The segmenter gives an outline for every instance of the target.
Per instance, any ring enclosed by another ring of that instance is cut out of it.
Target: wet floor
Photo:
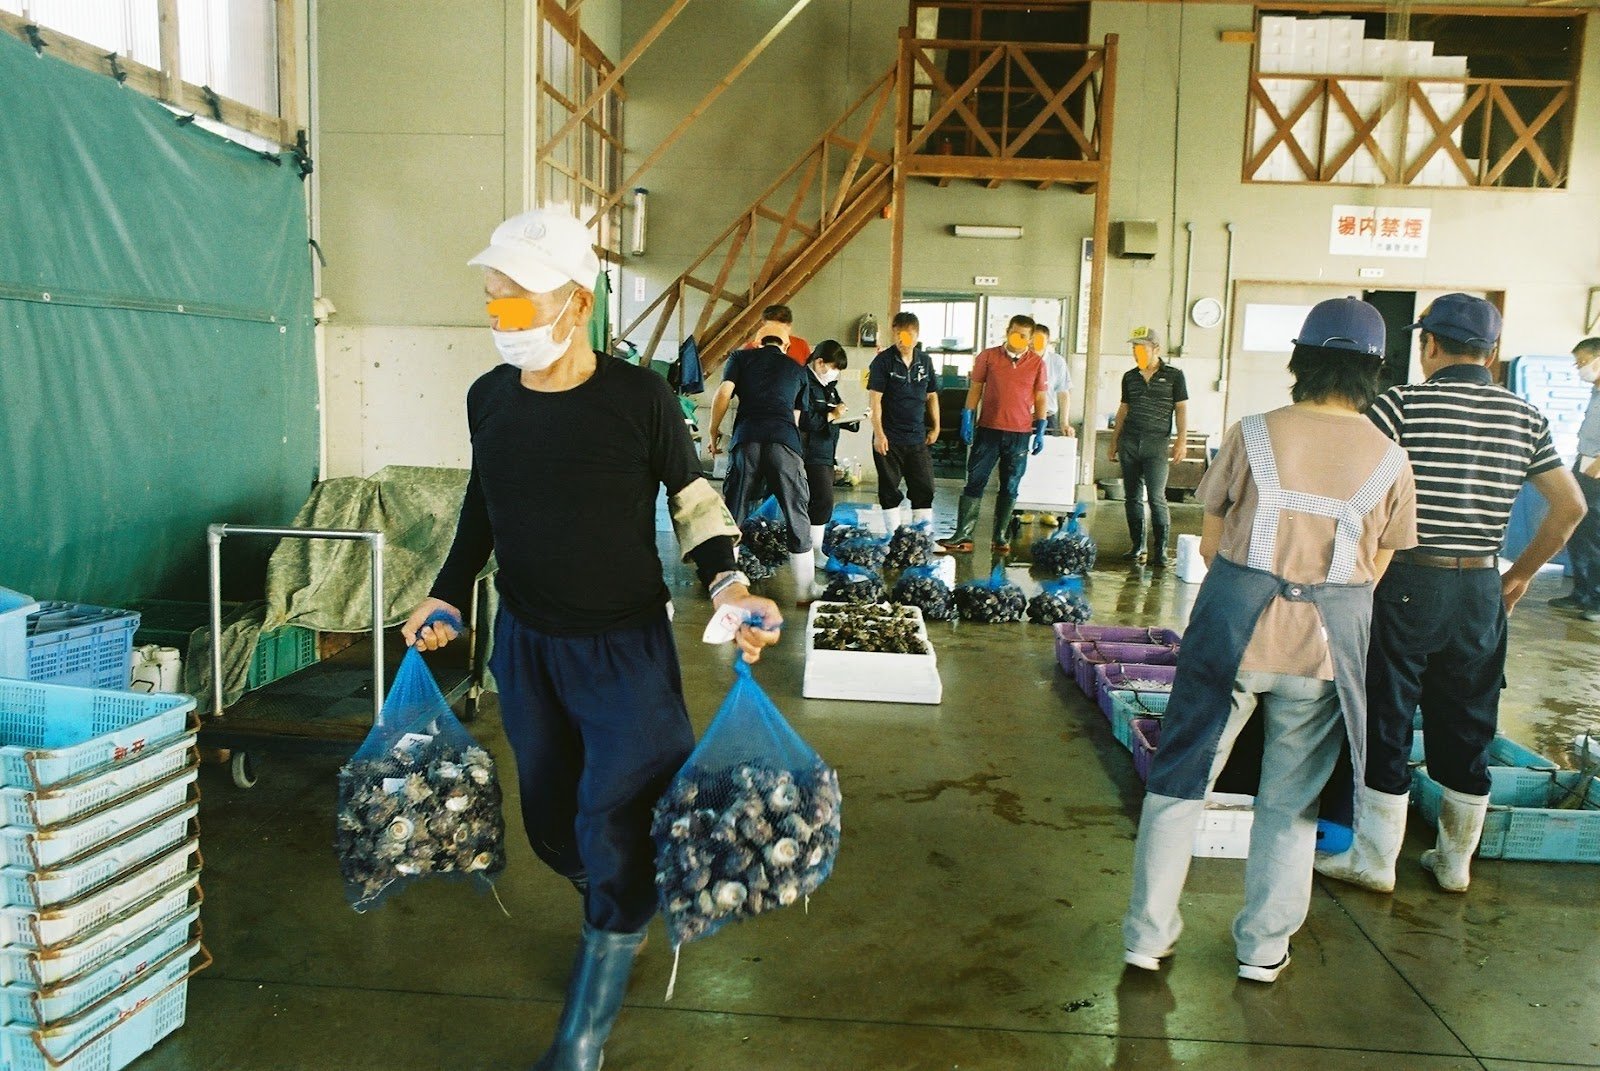
[[[1467,896],[1441,894],[1415,862],[1431,833],[1414,815],[1393,897],[1319,882],[1290,968],[1273,987],[1236,982],[1229,924],[1242,899],[1242,861],[1197,860],[1183,903],[1186,930],[1173,963],[1158,975],[1122,970],[1118,922],[1126,900],[1141,787],[1103,718],[1056,667],[1048,628],[1020,625],[934,628],[945,692],[938,708],[801,700],[802,653],[792,636],[762,663],[757,677],[800,732],[842,772],[846,836],[835,874],[809,905],[736,926],[685,950],[674,1001],[662,1000],[673,958],[659,929],[643,956],[605,1063],[613,1071],[888,1069],[1412,1069],[1600,1067],[1600,866],[1478,861]],[[192,983],[189,1024],[137,1068],[188,1069],[524,1069],[538,1056],[555,1022],[580,918],[576,894],[516,841],[496,900],[451,882],[413,888],[373,915],[357,916],[345,906],[330,848],[336,760],[263,756],[261,785],[240,792],[214,767],[204,771],[205,932],[217,965]],[[1542,604],[1562,587],[1542,578],[1515,619],[1503,721],[1510,735],[1559,759],[1577,728],[1600,722],[1600,626],[1557,616]],[[1127,544],[1116,504],[1101,504],[1091,521],[1104,553],[1090,589],[1098,621],[1181,626],[1195,592],[1168,573],[1124,568],[1115,559]],[[680,574],[677,632],[696,729],[707,723],[729,681],[726,653],[698,643],[708,607]],[[492,701],[474,729],[509,764]],[[1178,530],[1196,530],[1196,509],[1180,507]],[[984,545],[962,573],[990,567]],[[506,809],[514,837],[521,837],[515,804]]]

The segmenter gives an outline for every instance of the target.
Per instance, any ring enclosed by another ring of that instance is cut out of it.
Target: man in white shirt
[[[1070,393],[1072,385],[1071,374],[1066,358],[1056,349],[1050,345],[1050,329],[1042,324],[1035,324],[1032,336],[1032,349],[1043,356],[1047,378],[1047,389],[1046,400],[1049,431],[1058,436],[1075,437],[1075,432],[1070,423]]]

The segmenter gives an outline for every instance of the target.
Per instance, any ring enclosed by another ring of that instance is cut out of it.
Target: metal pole
[[[373,630],[373,691],[374,725],[381,724],[384,695],[384,648],[383,637],[384,583],[384,559],[385,538],[382,532],[374,532],[370,541]]]
[[[1181,332],[1177,353],[1181,356],[1187,353],[1187,338],[1190,319],[1188,311],[1192,294],[1193,262],[1193,253],[1195,224],[1190,220],[1184,225],[1187,233],[1186,246],[1186,265],[1182,305],[1180,310]]]
[[[1226,413],[1226,395],[1229,370],[1229,356],[1233,315],[1234,249],[1235,226],[1231,221],[1226,224],[1227,237],[1224,290],[1224,316],[1222,326],[1219,360],[1219,376],[1214,388],[1224,395],[1224,405]]]
[[[212,716],[219,717],[223,714],[222,666],[221,643],[221,543],[226,526],[213,524],[208,529],[209,584],[210,652],[212,675]]]
[[[208,541],[210,577],[211,653],[213,695],[212,716],[223,715],[221,632],[221,542],[227,535],[250,535],[285,538],[360,541],[368,543],[371,549],[373,673],[373,696],[374,724],[380,724],[384,693],[384,655],[383,651],[384,609],[384,556],[386,541],[381,531],[215,524],[208,526]]]

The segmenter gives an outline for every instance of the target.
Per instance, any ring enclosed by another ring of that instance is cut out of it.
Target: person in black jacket
[[[824,529],[831,517],[834,503],[833,486],[837,447],[845,406],[837,386],[840,375],[848,366],[848,357],[843,345],[829,338],[819,343],[808,362],[808,373],[799,424],[803,447],[802,452],[810,490],[809,513],[812,545],[821,565],[821,546]]]

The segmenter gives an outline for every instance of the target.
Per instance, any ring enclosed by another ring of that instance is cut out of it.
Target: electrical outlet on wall
[[[981,275],[973,277],[974,286],[988,287],[997,286],[1000,279],[996,276],[990,276]]]
[[[634,301],[639,302],[643,302],[646,297],[646,280],[641,274],[634,277]]]
[[[1384,269],[1380,267],[1364,267],[1359,270],[1359,277],[1363,279],[1380,279],[1384,277]]]

